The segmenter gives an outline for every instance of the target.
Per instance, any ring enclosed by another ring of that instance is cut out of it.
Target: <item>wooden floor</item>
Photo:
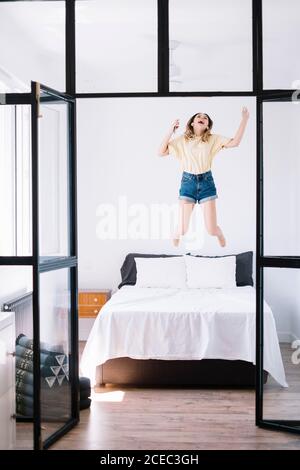
[[[222,391],[190,389],[185,390],[179,389],[121,389],[115,387],[111,388],[98,389],[93,398],[92,408],[81,413],[81,423],[51,448],[56,449],[107,449],[111,450],[138,449],[198,450],[205,449],[300,449],[300,437],[289,434],[267,431],[256,427],[254,421],[255,408],[254,401],[254,391]]]
[[[298,419],[300,422],[300,364],[293,364],[292,359],[292,354],[295,353],[295,349],[292,349],[288,343],[281,343],[281,352],[288,385],[288,388],[279,388],[273,377],[269,377],[267,383],[264,387],[264,401],[263,405],[264,411],[264,419],[290,420]]]
[[[251,450],[300,449],[300,436],[282,432],[265,430],[255,426],[255,392],[251,390],[223,390],[188,388],[141,388],[107,386],[95,389],[92,396],[92,404],[90,409],[82,411],[80,424],[50,448],[53,449],[144,450],[173,450],[232,449]],[[266,393],[266,406],[271,418],[287,418],[286,411],[294,419],[300,418],[299,398],[300,394],[300,365],[292,366],[290,345],[283,345],[282,351],[287,377],[290,387],[286,389],[279,388],[270,379]]]

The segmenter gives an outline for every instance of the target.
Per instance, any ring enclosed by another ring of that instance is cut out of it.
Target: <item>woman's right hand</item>
[[[179,127],[179,119],[176,119],[173,123],[171,129],[171,131],[172,133],[176,131]]]

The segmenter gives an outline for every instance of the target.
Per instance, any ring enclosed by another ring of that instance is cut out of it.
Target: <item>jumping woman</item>
[[[222,247],[226,246],[226,241],[223,233],[221,229],[217,224],[216,207],[217,192],[211,170],[212,162],[215,155],[223,148],[237,147],[240,143],[249,118],[249,112],[247,108],[243,106],[241,123],[236,133],[235,137],[231,138],[216,134],[211,133],[213,122],[207,113],[198,113],[192,116],[187,123],[185,133],[171,140],[173,134],[179,126],[179,121],[178,119],[173,123],[171,128],[162,142],[158,152],[159,156],[173,155],[180,160],[182,171],[183,171],[179,193],[179,222],[176,230],[173,236],[173,245],[178,247],[181,237],[187,232],[192,211],[196,203],[203,204],[204,219],[206,228],[209,234],[218,238],[219,242]]]

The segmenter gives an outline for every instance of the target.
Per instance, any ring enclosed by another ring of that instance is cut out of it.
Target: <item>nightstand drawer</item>
[[[108,299],[108,295],[103,293],[96,292],[92,293],[91,292],[87,293],[83,292],[79,292],[79,305],[83,305],[87,306],[87,305],[91,306],[95,305],[98,306],[102,306]]]
[[[82,289],[84,290],[79,290],[78,296],[78,300],[79,318],[96,318],[102,307],[111,297],[111,290],[107,289],[98,289],[100,290],[94,289],[86,290]]]
[[[97,317],[98,314],[101,309],[102,306],[93,306],[83,305],[79,305],[79,317],[85,317],[89,318],[93,317]]]

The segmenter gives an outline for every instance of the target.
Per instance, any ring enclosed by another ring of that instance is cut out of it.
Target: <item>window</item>
[[[0,56],[0,93],[23,92],[30,92],[30,81],[32,80],[44,83],[51,87],[61,91],[65,91],[65,2],[59,1],[45,1],[37,2],[27,1],[17,2],[0,2],[0,41],[1,45]]]
[[[14,256],[18,255],[27,256],[31,255],[31,235],[31,162],[30,119],[30,107],[21,105],[17,106],[7,106],[0,106],[0,216],[1,220],[0,243],[0,256]]]
[[[76,1],[76,42],[77,64],[77,92],[152,92],[157,91],[157,0],[151,0],[100,0],[94,1]]]
[[[298,46],[300,39],[299,21],[300,9],[300,4],[298,0],[288,0],[284,1],[276,0],[263,0],[262,4],[263,8],[263,55],[264,59],[263,68],[263,85],[264,89],[294,89],[299,88],[300,72],[300,62],[298,59],[299,53]]]
[[[248,0],[243,1],[237,0],[213,0],[209,2],[202,0],[170,0],[169,4],[170,70],[170,91],[241,91],[252,90],[252,2]]]

